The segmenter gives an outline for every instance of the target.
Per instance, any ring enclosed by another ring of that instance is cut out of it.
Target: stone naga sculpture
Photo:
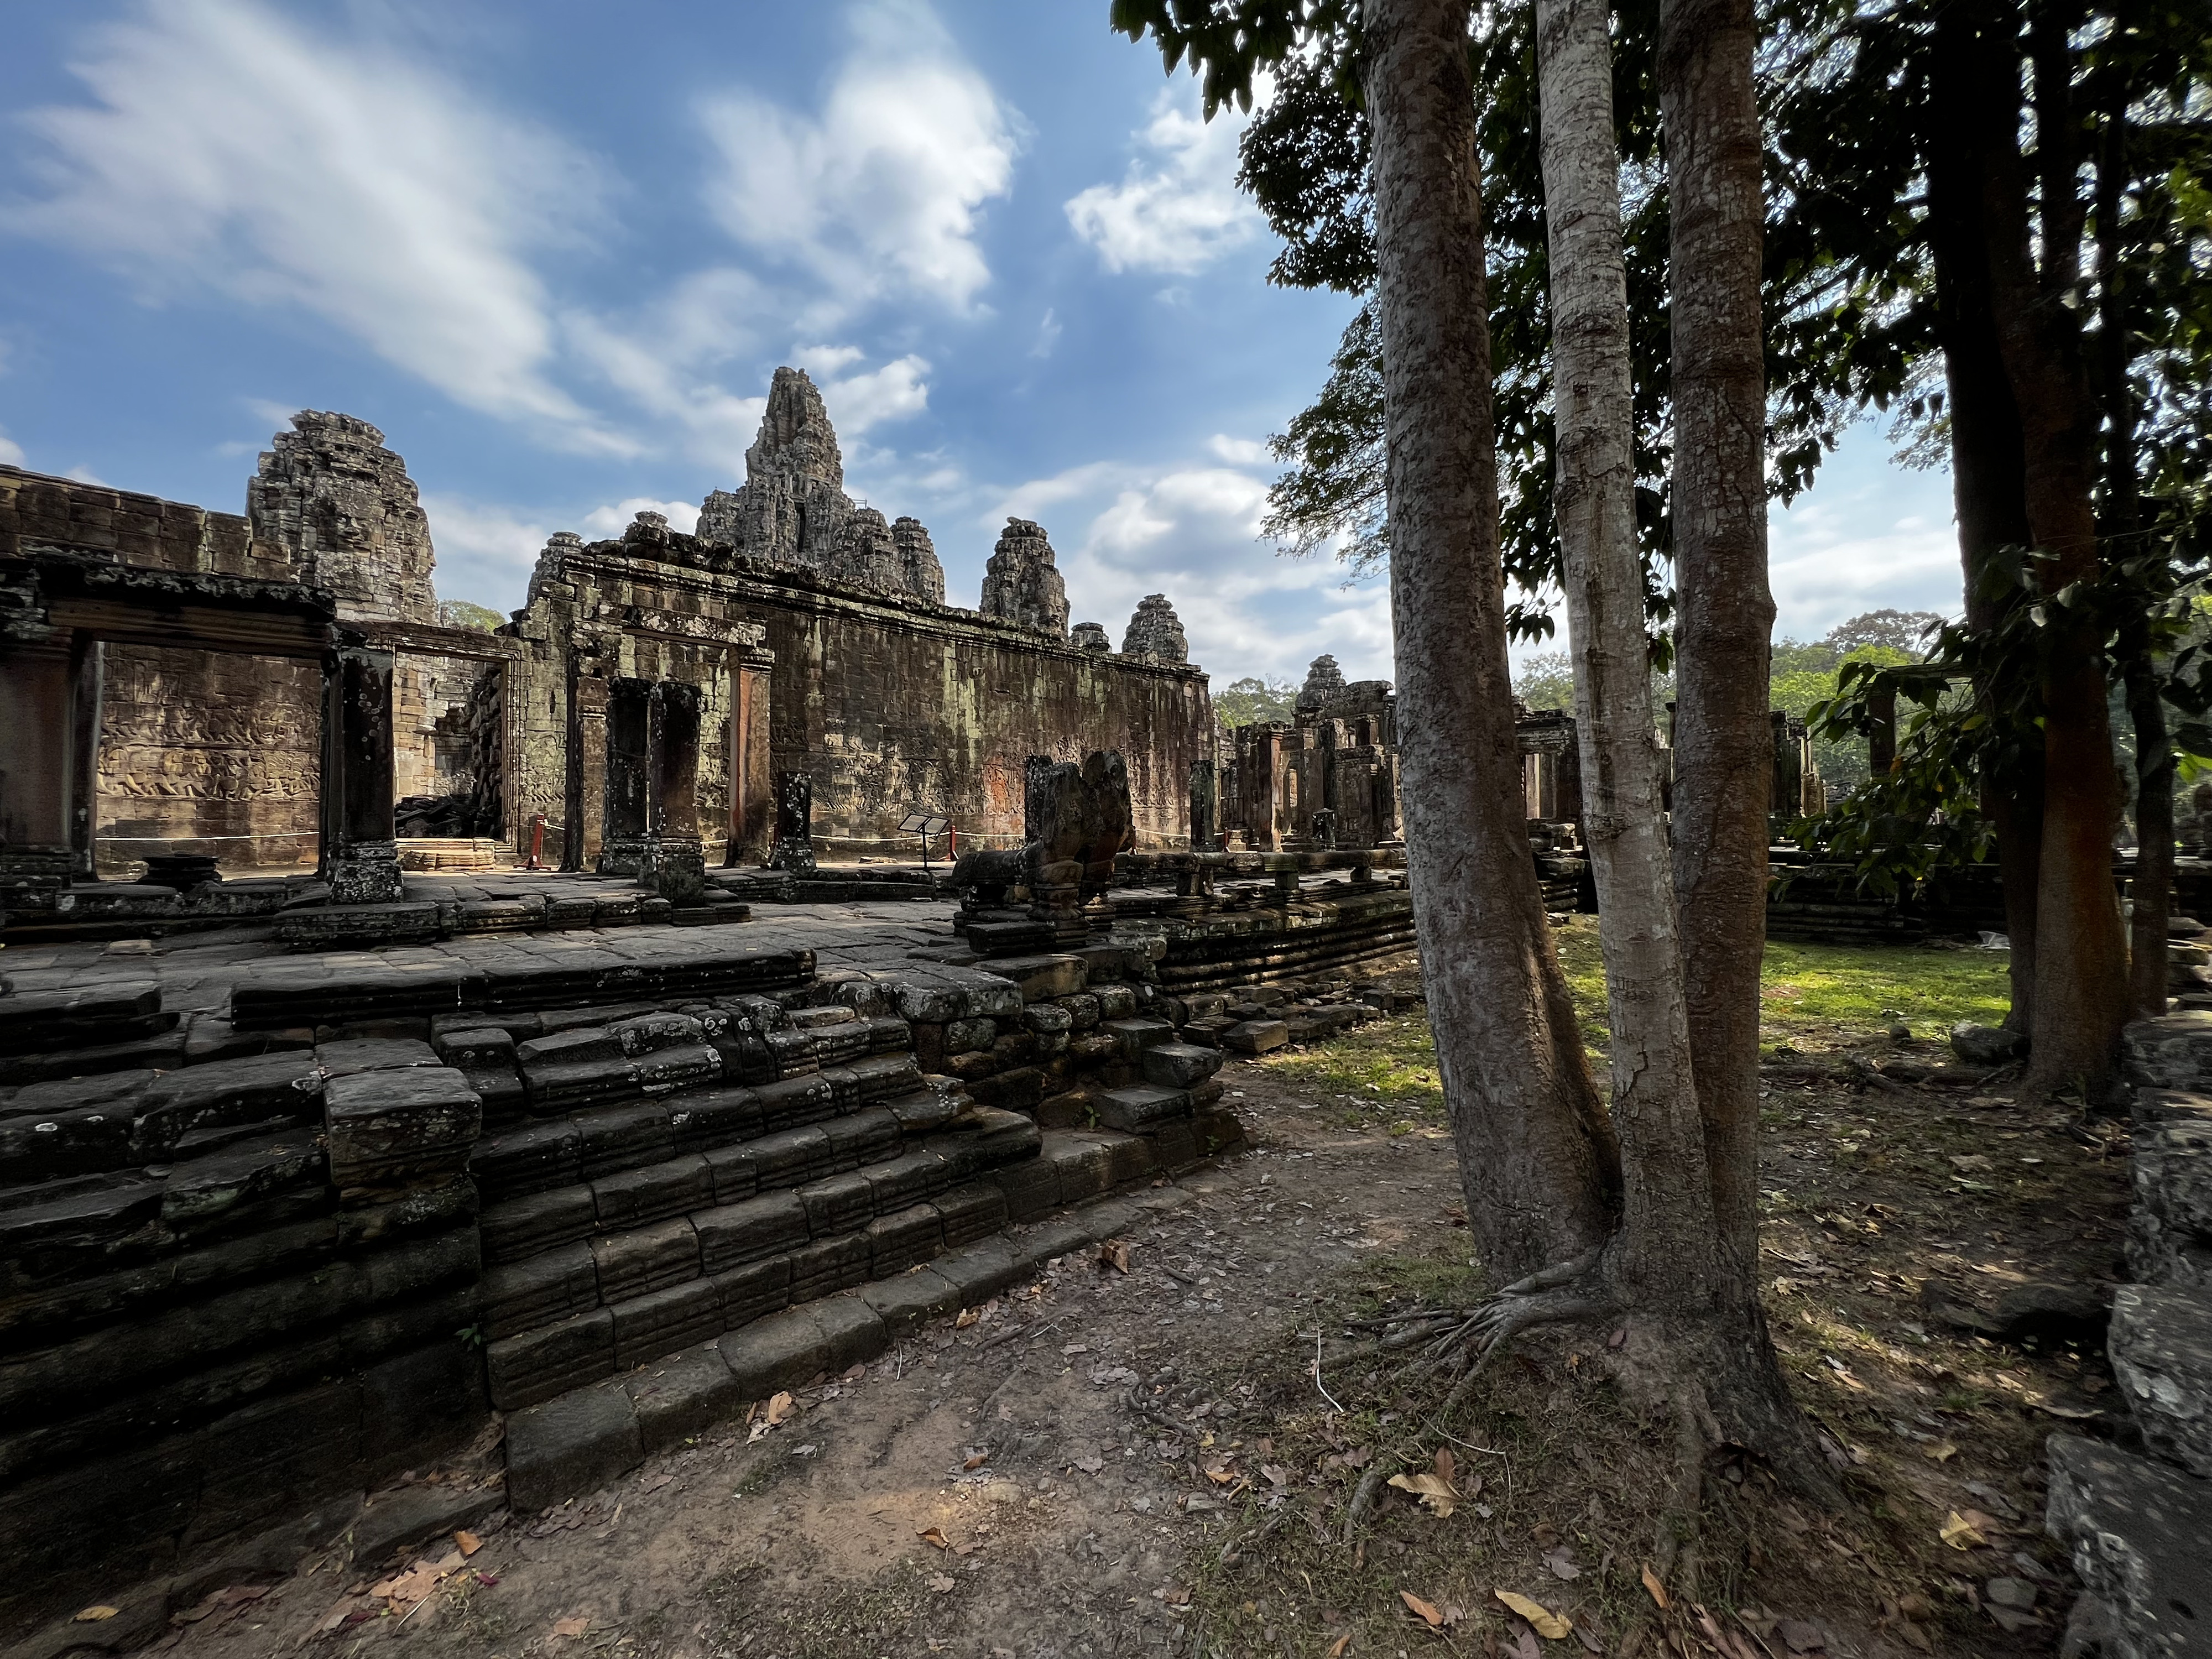
[[[1126,764],[1119,751],[1091,751],[1080,764],[1063,763],[1033,769],[1027,776],[1027,877],[1032,897],[1031,918],[1052,923],[1057,938],[1079,939],[1086,930],[1081,907],[1111,886],[1115,855],[1134,846],[1132,806]]]

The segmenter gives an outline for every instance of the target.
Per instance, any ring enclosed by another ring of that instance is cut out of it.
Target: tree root
[[[1152,1407],[1140,1400],[1133,1387],[1125,1395],[1125,1402],[1133,1413],[1159,1426],[1166,1428],[1194,1442],[1203,1437],[1200,1430]]]
[[[1686,1391],[1677,1389],[1673,1395],[1675,1462],[1665,1506],[1656,1525],[1650,1569],[1672,1602],[1694,1601],[1697,1595],[1698,1542],[1701,1524],[1705,1454],[1710,1443],[1700,1413]],[[1624,1634],[1620,1650],[1624,1659],[1638,1652],[1646,1638],[1664,1624],[1657,1606],[1638,1614]]]
[[[1384,1486],[1386,1477],[1384,1465],[1378,1463],[1365,1473],[1354,1492],[1345,1518],[1342,1540],[1347,1547],[1352,1542],[1355,1530],[1368,1511],[1374,1505]]]

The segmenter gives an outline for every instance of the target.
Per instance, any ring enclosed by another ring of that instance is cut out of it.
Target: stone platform
[[[1200,999],[1167,989],[1157,933],[985,964],[966,960],[945,904],[789,906],[771,922],[470,935],[378,950],[277,951],[266,929],[192,934],[124,952],[84,940],[0,952],[0,1537],[19,1569],[0,1591],[0,1641],[12,1641],[123,1576],[177,1574],[359,1507],[359,1493],[507,1414],[514,1502],[563,1497],[757,1391],[847,1363],[928,1311],[981,1297],[1117,1222],[1057,1215],[1122,1188],[1142,1188],[1242,1144],[1216,1072],[1225,1058],[1368,1018],[1375,1006],[1347,997],[1314,1005],[1255,986]]]

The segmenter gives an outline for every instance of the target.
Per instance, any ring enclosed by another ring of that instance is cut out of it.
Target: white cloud
[[[1255,206],[1236,189],[1237,146],[1241,123],[1224,115],[1207,123],[1198,113],[1197,94],[1186,84],[1164,88],[1154,100],[1151,120],[1135,137],[1144,153],[1132,161],[1121,183],[1093,185],[1066,201],[1064,210],[1077,235],[1097,250],[1107,270],[1193,273],[1256,235],[1263,222]]]
[[[24,467],[27,464],[24,452],[20,446],[8,438],[3,432],[0,432],[0,463],[18,467]]]
[[[1208,450],[1218,459],[1235,465],[1248,466],[1265,466],[1272,464],[1273,458],[1266,444],[1256,441],[1233,438],[1225,434],[1215,434],[1208,441]]]
[[[855,437],[882,422],[905,418],[921,412],[927,405],[928,388],[923,378],[930,365],[918,356],[907,355],[867,372],[834,379],[835,370],[863,359],[866,355],[855,347],[802,349],[795,354],[794,362],[815,375],[832,422],[841,437]]]
[[[1962,605],[1960,569],[1948,476],[1903,470],[1891,464],[1877,428],[1863,421],[1854,427],[1808,493],[1769,515],[1770,580],[1777,604],[1776,637],[1818,638],[1848,617],[1878,607],[1956,613]]]
[[[21,120],[45,144],[23,173],[38,193],[8,204],[0,224],[75,248],[137,277],[152,299],[199,284],[250,305],[294,305],[330,323],[468,408],[537,423],[571,447],[606,451],[629,448],[548,378],[557,341],[545,289],[526,257],[535,249],[574,240],[599,191],[592,164],[559,139],[368,38],[321,38],[292,15],[248,0],[173,0],[95,31],[74,68],[90,100],[34,109]]]
[[[848,20],[854,44],[814,116],[795,113],[751,93],[732,93],[704,103],[700,117],[723,165],[706,192],[708,209],[728,233],[748,246],[792,263],[825,285],[817,309],[830,320],[870,300],[903,291],[921,295],[962,313],[971,307],[991,275],[975,239],[983,204],[1008,192],[1021,137],[1021,118],[957,53],[933,14],[915,0],[882,0],[854,8]]]
[[[1040,321],[1036,337],[1028,354],[1034,358],[1049,358],[1064,331],[1063,325],[1057,320],[1054,307],[1048,307]]]

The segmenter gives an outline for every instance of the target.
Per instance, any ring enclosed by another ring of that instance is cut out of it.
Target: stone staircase
[[[2118,1289],[2107,1338],[2108,1354],[2140,1433],[2144,1455],[2070,1434],[2051,1436],[2046,1531],[2069,1547],[2086,1592],[2077,1601],[2062,1651],[2109,1659],[2175,1659],[2212,1653],[2212,1011],[2191,1010],[2130,1025],[2125,1036],[2125,1071],[2134,1088],[2133,1170],[2135,1196],[2127,1252],[2136,1282]]]

